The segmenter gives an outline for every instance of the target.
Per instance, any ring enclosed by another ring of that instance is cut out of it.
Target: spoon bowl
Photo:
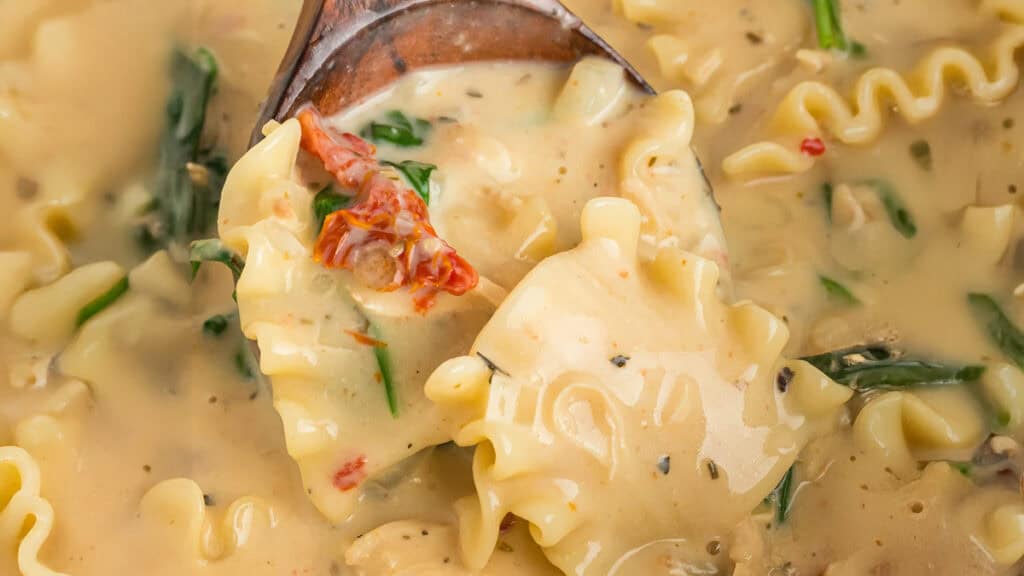
[[[648,93],[655,92],[639,73],[602,39],[556,0],[306,0],[288,49],[275,78],[252,136],[251,144],[262,138],[262,126],[269,120],[283,120],[294,115],[301,106],[310,102],[324,115],[330,115],[355,104],[386,87],[407,72],[427,67],[484,61],[523,60],[572,63],[588,55],[603,56],[621,65],[629,79]]]

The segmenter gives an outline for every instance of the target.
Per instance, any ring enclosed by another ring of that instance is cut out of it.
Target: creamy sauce
[[[377,141],[380,159],[435,164],[427,185],[430,217],[439,234],[477,269],[482,282],[467,295],[441,294],[427,315],[413,310],[407,292],[376,293],[347,270],[328,270],[312,259],[318,225],[310,205],[330,178],[300,146],[298,124],[287,122],[243,158],[248,133],[299,10],[299,2],[79,1],[0,2],[0,207],[8,216],[0,242],[0,574],[33,576],[123,573],[239,575],[586,574],[881,575],[1018,573],[1024,548],[1024,499],[1021,495],[1024,377],[968,303],[967,293],[991,294],[1014,324],[1021,326],[1021,95],[1010,69],[991,64],[1024,20],[1017,1],[847,0],[840,17],[847,36],[865,47],[862,56],[818,49],[813,9],[802,1],[572,0],[565,3],[634,63],[662,94],[643,96],[606,63],[588,60],[573,68],[507,62],[414,73],[365,103],[326,120],[333,129],[358,133],[393,110],[431,123],[424,144],[405,148]],[[172,83],[166,65],[175,46],[209,48],[220,69],[201,140],[233,163],[213,234],[247,258],[237,288],[228,270],[207,262],[190,285],[185,245],[140,249],[137,226],[154,194],[154,172]],[[877,342],[946,366],[986,366],[970,385],[852,392],[796,358]],[[929,63],[947,57],[957,65],[936,77],[946,92],[935,109],[916,118],[883,98],[878,124],[856,133],[815,105],[815,127],[787,115],[795,86],[821,97],[829,85],[844,99],[873,67],[891,69],[922,95]],[[389,411],[374,339],[386,342],[398,414]],[[127,275],[128,292],[88,319],[78,315]],[[776,164],[729,161],[757,143],[775,144]],[[963,77],[971,54],[984,65],[993,98]],[[720,213],[703,185],[690,145],[704,163]],[[818,137],[824,154],[799,152]],[[890,215],[893,197],[911,218]],[[220,333],[207,321],[226,314]]]

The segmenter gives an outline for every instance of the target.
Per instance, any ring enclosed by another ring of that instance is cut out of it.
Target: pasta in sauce
[[[818,575],[1017,574],[1024,562],[1024,284],[1018,190],[1022,100],[1017,58],[1024,8],[1017,0],[796,1],[569,0],[565,3],[639,68],[660,93],[641,94],[614,63],[589,57],[572,66],[500,61],[417,71],[354,107],[325,118],[315,111],[263,127],[265,138],[246,152],[247,136],[299,12],[298,1],[44,0],[0,3],[0,206],[9,216],[0,241],[0,575],[87,576],[115,573],[241,575]]]

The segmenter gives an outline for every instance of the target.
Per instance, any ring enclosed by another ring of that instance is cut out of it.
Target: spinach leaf
[[[351,202],[352,197],[339,193],[333,184],[329,183],[315,195],[312,205],[314,217],[317,223],[317,235],[321,231],[327,216],[337,211],[347,208]]]
[[[832,222],[833,202],[834,192],[833,185],[827,181],[822,184],[821,190],[826,214],[826,220],[830,225]]]
[[[76,318],[76,328],[81,326],[94,316],[111,305],[127,292],[129,288],[129,278],[125,276],[104,293],[88,303],[80,310]]]
[[[819,275],[819,281],[830,297],[846,305],[853,305],[860,304],[859,299],[845,286],[839,282],[825,275]]]
[[[212,316],[203,322],[202,329],[205,334],[212,337],[219,337],[224,333],[231,322],[237,317],[237,313],[221,314]]]
[[[848,50],[848,42],[841,26],[840,11],[838,0],[812,0],[819,47],[825,49]]]
[[[389,409],[392,416],[397,418],[399,410],[396,392],[393,379],[390,355],[386,346],[379,345],[373,347],[375,357],[381,376]],[[369,336],[376,340],[383,342],[380,337],[380,332],[374,325],[370,324],[368,330]]]
[[[403,112],[396,110],[391,110],[381,119],[372,121],[359,132],[362,137],[376,143],[388,143],[400,147],[413,147],[422,145],[432,127],[428,121],[418,118],[409,119]]]
[[[787,471],[771,494],[770,499],[775,503],[775,516],[777,525],[781,525],[785,523],[789,513],[792,496],[793,481],[795,465],[794,463]]]
[[[972,293],[967,296],[969,306],[975,318],[984,328],[992,342],[1014,363],[1024,370],[1024,333],[1008,318],[999,304],[990,295],[979,293]]]
[[[219,262],[228,267],[237,283],[242,273],[245,263],[241,256],[228,248],[217,238],[193,241],[190,246],[189,258],[191,263],[191,275],[193,280],[203,262]]]
[[[200,139],[206,119],[206,111],[215,89],[218,67],[213,55],[207,49],[201,48],[191,55],[177,49],[173,54],[170,71],[172,90],[165,109],[165,126],[160,141],[159,162],[153,186],[153,200],[142,226],[135,234],[144,249],[153,250],[175,243],[182,244],[209,231],[215,223],[221,192],[228,168],[226,159],[220,154],[200,148]]]
[[[862,183],[874,188],[886,211],[894,228],[903,236],[908,239],[914,237],[917,231],[914,219],[894,188],[889,182],[879,179],[870,179]]]
[[[839,0],[811,0],[817,32],[818,44],[820,48],[828,50],[837,50],[847,52],[851,57],[860,59],[867,56],[867,48],[859,42],[848,39],[845,35],[841,24]]]
[[[425,202],[428,206],[430,202],[430,177],[432,172],[437,169],[436,165],[409,160],[398,163],[386,161],[384,163],[397,169],[405,178],[409,184]]]
[[[835,381],[858,391],[881,389],[886,390],[930,386],[945,386],[977,380],[984,372],[985,368],[979,365],[954,366],[902,356],[902,352],[894,350],[884,345],[867,345],[847,348],[802,358]]]

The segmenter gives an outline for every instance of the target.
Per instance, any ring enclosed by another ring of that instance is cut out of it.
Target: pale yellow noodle
[[[973,100],[981,104],[994,104],[1007,97],[1017,86],[1021,74],[1015,59],[1016,52],[1024,43],[1024,21],[1024,3],[1019,0],[986,0],[980,7],[1013,23],[998,37],[993,46],[991,73],[977,56],[960,47],[940,47],[928,54],[911,73],[905,75],[888,68],[873,68],[864,73],[856,83],[853,99],[849,101],[832,87],[818,81],[804,81],[792,88],[776,110],[771,127],[782,136],[789,136],[788,143],[769,141],[755,142],[726,157],[722,166],[728,176],[741,179],[768,174],[786,174],[803,172],[814,166],[814,158],[800,153],[793,139],[827,134],[845,144],[865,144],[879,138],[890,108],[894,108],[907,122],[914,123],[934,117],[942,107],[951,81],[958,81]]]

